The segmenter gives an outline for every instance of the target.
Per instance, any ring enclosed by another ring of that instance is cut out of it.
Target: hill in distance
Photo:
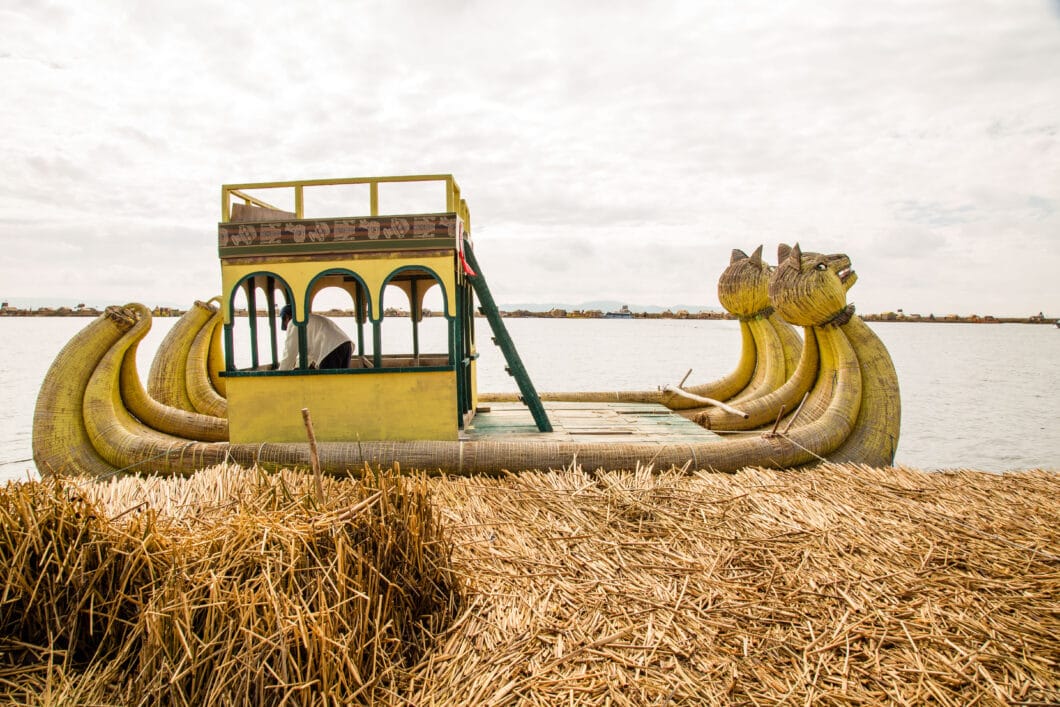
[[[93,298],[41,297],[10,297],[6,298],[0,297],[1,300],[13,308],[28,310],[34,310],[44,308],[56,309],[62,307],[73,309],[79,305],[83,305],[88,308],[93,308],[102,311],[107,306],[124,304],[124,303]],[[157,306],[181,309],[186,309],[191,303],[186,303],[182,306],[171,303],[142,302],[147,306],[152,307]]]
[[[498,303],[498,308],[504,311],[526,310],[532,312],[547,312],[557,308],[568,311],[588,311],[597,310],[605,312],[619,311],[623,305],[627,305],[630,311],[636,313],[659,313],[669,310],[673,312],[684,310],[690,313],[709,312],[720,312],[722,308],[702,305],[676,304],[667,306],[630,304],[615,300],[585,302],[577,304],[563,303]]]

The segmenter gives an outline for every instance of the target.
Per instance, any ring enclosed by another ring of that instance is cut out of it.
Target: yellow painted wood
[[[300,442],[306,439],[300,409],[310,408],[319,441],[396,440],[455,440],[458,431],[456,377],[452,372],[414,371],[402,372],[310,374],[299,376],[238,376],[226,379],[229,418],[232,422],[230,438],[233,442]],[[330,280],[318,279],[322,272],[341,270],[356,274],[364,286],[371,309],[366,314],[376,322],[383,318],[385,283],[401,271],[418,270],[435,276],[445,291],[445,315],[457,318],[457,292],[464,278],[454,253],[458,244],[455,240],[448,249],[434,242],[434,249],[362,250],[306,259],[297,255],[268,255],[241,262],[222,261],[222,315],[226,324],[233,323],[232,302],[236,287],[248,277],[274,277],[279,285],[289,287],[295,307],[295,320],[300,323],[306,319],[305,303]],[[444,181],[447,212],[457,216],[459,233],[469,236],[469,210],[452,175],[443,174],[266,182],[222,186],[222,222],[230,221],[234,214],[233,199],[264,208],[275,208],[243,190],[293,189],[294,217],[304,221],[305,190],[312,187],[365,184],[369,187],[369,214],[380,217],[380,183]],[[430,285],[422,283],[413,303],[409,283],[394,279],[391,283],[406,291],[415,313]],[[472,412],[479,397],[472,364]],[[353,292],[360,286],[351,283],[347,290]]]
[[[231,198],[236,198],[241,199],[247,205],[251,205],[274,210],[283,210],[273,205],[237,189],[227,190],[222,188],[222,201],[223,221],[227,222],[230,210]]]
[[[477,374],[477,359],[472,358],[470,365],[471,397],[470,395],[471,405],[471,410],[474,411],[478,406],[479,399],[478,397]]]
[[[460,199],[460,207],[457,213],[463,221],[463,232],[470,237],[471,229],[471,224],[469,208],[467,204],[466,200]]]
[[[456,276],[453,255],[419,255],[415,253],[389,252],[370,258],[338,258],[326,261],[291,261],[279,260],[267,263],[241,264],[222,264],[222,284],[225,295],[222,301],[222,309],[225,323],[232,323],[231,302],[233,289],[246,276],[254,273],[269,272],[286,282],[291,287],[296,304],[295,319],[300,322],[305,320],[303,305],[310,282],[321,272],[334,268],[347,268],[362,277],[371,295],[372,317],[377,320],[381,318],[382,311],[380,307],[383,284],[388,277],[400,268],[411,266],[433,271],[445,287],[447,315],[456,316]]]
[[[305,442],[306,433],[300,409],[309,407],[316,437],[320,442],[393,440],[456,440],[458,432],[455,412],[457,403],[455,377],[448,371],[441,372],[336,374],[237,377],[227,378],[230,441],[234,443]]]

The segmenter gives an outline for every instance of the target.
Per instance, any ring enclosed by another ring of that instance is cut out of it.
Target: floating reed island
[[[0,642],[0,700],[38,704],[335,704],[452,705],[840,704],[1043,705],[1060,701],[1060,474],[1043,471],[998,474],[826,465],[802,471],[746,469],[732,476],[684,469],[590,472],[579,468],[496,477],[427,477],[389,472],[342,479],[285,471],[274,475],[222,465],[186,477],[58,478],[9,484],[0,491]]]

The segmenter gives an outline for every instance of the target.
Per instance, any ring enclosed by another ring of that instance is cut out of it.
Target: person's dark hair
[[[293,315],[293,311],[292,306],[288,304],[282,307],[280,311],[281,329],[286,330],[287,326]]]

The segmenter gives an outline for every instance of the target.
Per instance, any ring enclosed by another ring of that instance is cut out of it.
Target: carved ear
[[[730,265],[738,261],[739,260],[746,259],[749,257],[742,250],[738,249],[733,249],[731,255]]]
[[[802,269],[802,264],[801,260],[802,256],[800,245],[796,243],[791,250],[789,257],[794,260],[794,265],[800,272]]]
[[[753,253],[750,258],[753,265],[760,266],[762,263],[762,258],[763,246],[759,245],[757,249]]]
[[[791,249],[787,244],[782,243],[778,245],[778,254],[777,261],[778,265],[783,263],[788,257],[790,253]]]

